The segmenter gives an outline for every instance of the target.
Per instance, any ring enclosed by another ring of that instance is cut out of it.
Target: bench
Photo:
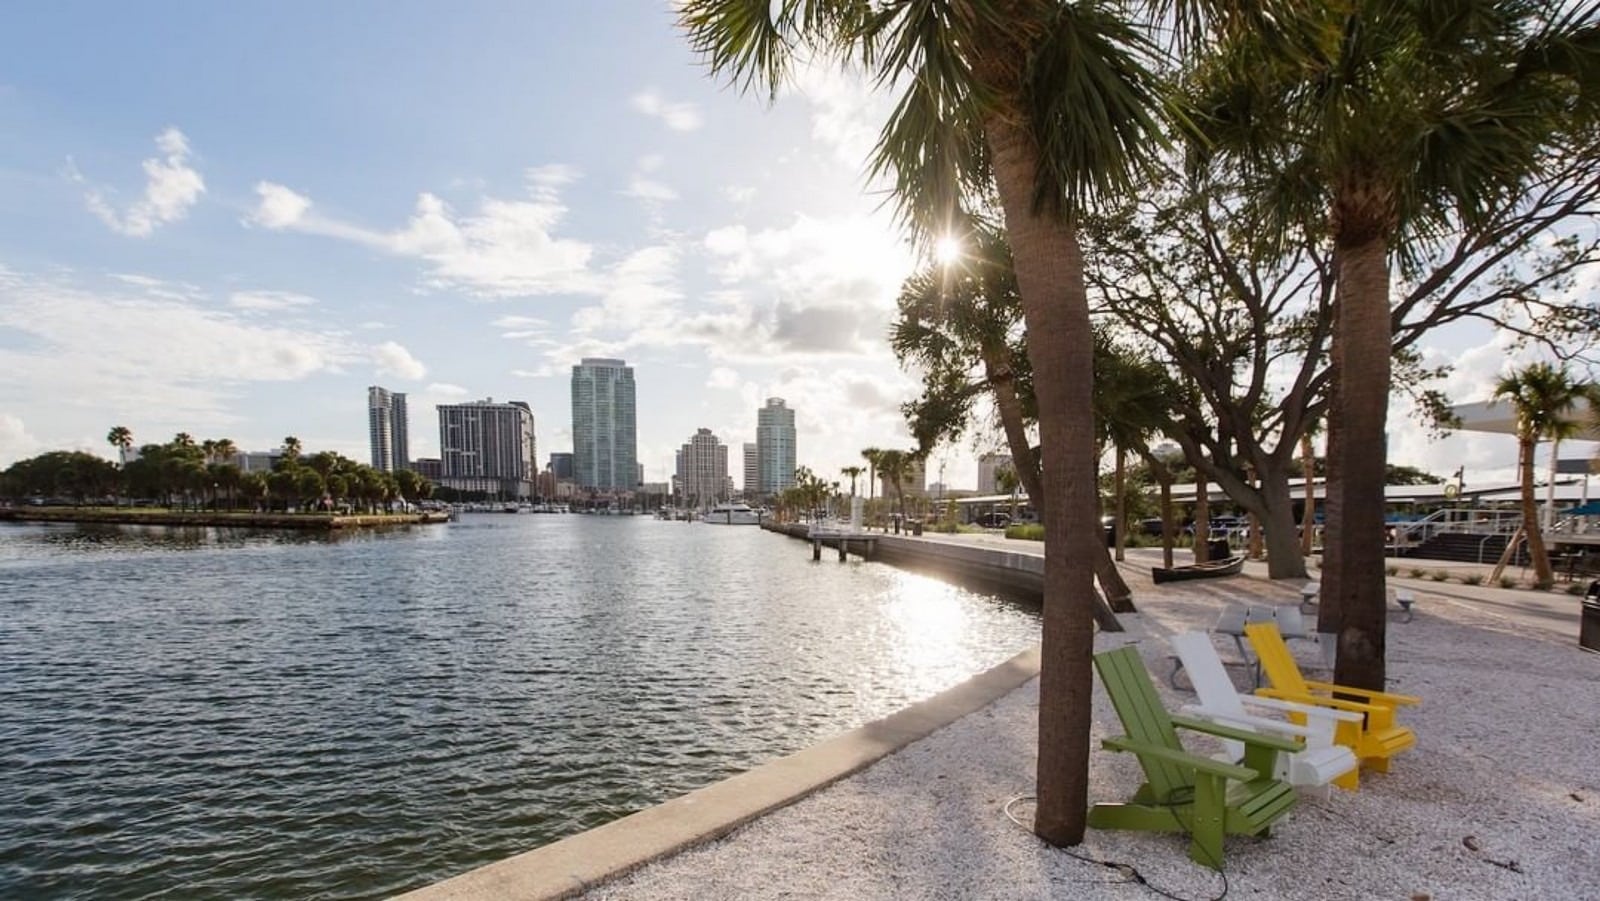
[[[1308,630],[1300,608],[1294,606],[1248,605],[1242,608],[1231,606],[1221,612],[1210,632],[1231,637],[1238,649],[1240,660],[1249,669],[1254,687],[1260,687],[1262,675],[1259,662],[1249,651],[1245,643],[1245,628],[1249,623],[1270,622],[1277,624],[1280,634],[1287,638],[1308,638],[1316,641],[1316,636]],[[1184,669],[1184,662],[1180,655],[1170,655],[1174,665],[1168,680],[1174,689],[1183,690],[1176,678]]]

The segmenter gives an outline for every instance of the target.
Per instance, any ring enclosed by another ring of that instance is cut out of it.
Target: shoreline
[[[0,509],[0,522],[26,522],[168,526],[331,531],[350,528],[377,528],[393,526],[445,523],[451,519],[447,513],[428,513],[345,515],[312,513],[288,514],[270,514],[235,512],[153,510],[148,508],[109,509],[103,508],[24,508]]]

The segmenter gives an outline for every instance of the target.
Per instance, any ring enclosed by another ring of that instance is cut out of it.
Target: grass
[[[1008,526],[1005,531],[1005,537],[1009,539],[1040,541],[1044,540],[1044,528],[1042,524],[1036,523],[1025,523]]]

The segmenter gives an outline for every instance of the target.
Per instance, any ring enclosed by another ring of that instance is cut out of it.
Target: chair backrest
[[[1268,679],[1275,688],[1294,693],[1307,693],[1307,687],[1296,663],[1281,635],[1276,624],[1272,622],[1248,623],[1244,630]]]
[[[1247,713],[1207,633],[1196,631],[1188,631],[1173,637],[1172,642],[1195,689],[1201,708],[1223,716],[1242,716]]]
[[[1277,607],[1275,611],[1275,616],[1281,635],[1286,638],[1304,638],[1308,635],[1304,617],[1299,607],[1290,605]]]
[[[1135,741],[1166,748],[1181,749],[1175,730],[1137,649],[1131,645],[1093,655],[1093,662],[1127,736]],[[1193,768],[1141,756],[1139,760],[1147,781],[1159,800],[1167,799],[1174,790],[1194,784]]]

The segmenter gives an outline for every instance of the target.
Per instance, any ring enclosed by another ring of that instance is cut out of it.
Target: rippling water
[[[416,887],[596,825],[780,756],[929,696],[1037,641],[1037,611],[878,564],[812,563],[808,545],[758,530],[619,517],[485,515],[446,526],[335,537],[237,531],[0,525],[0,897],[142,898],[160,895],[248,897],[374,897]]]

